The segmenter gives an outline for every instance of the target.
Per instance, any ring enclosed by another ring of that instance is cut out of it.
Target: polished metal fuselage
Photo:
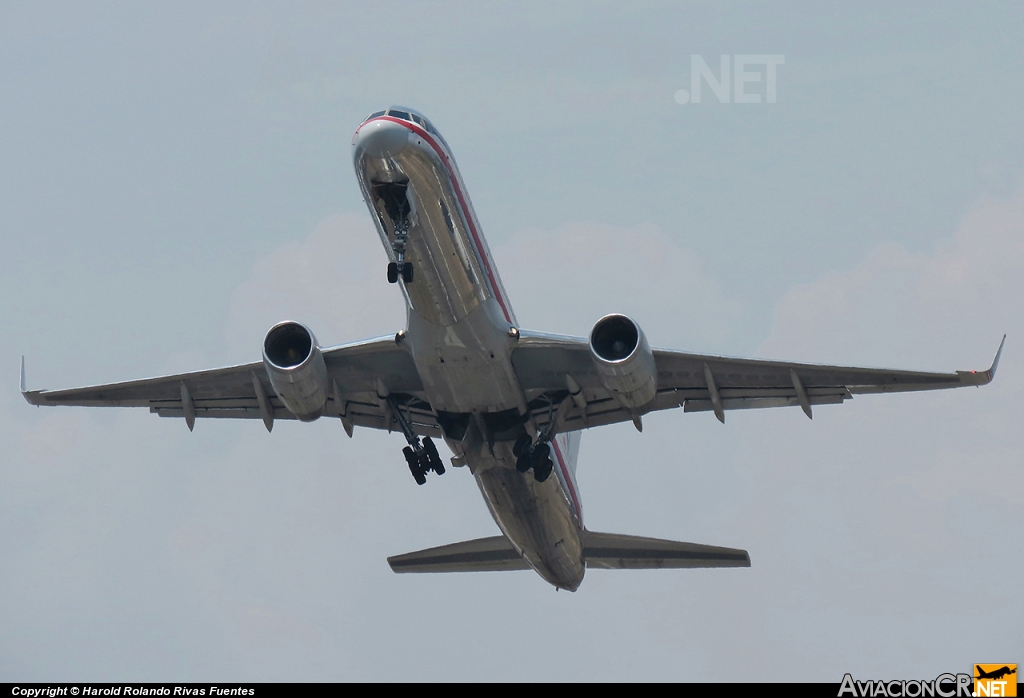
[[[469,427],[444,436],[457,465],[468,465],[496,523],[532,568],[555,587],[576,590],[584,576],[581,536],[583,525],[574,470],[580,434],[560,435],[551,442],[555,476],[542,483],[516,469],[511,440],[495,439],[492,417],[527,415],[526,401],[511,360],[518,326],[450,150],[437,132],[402,119],[384,115],[364,122],[352,138],[355,173],[390,260],[395,261],[395,224],[382,187],[399,184],[406,198],[408,235],[403,258],[414,266],[413,282],[398,281],[407,302],[408,320],[404,339],[419,372],[428,401],[436,413],[456,416]]]

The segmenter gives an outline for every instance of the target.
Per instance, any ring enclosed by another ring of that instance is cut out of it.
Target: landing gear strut
[[[421,440],[414,432],[410,420],[403,413],[393,397],[389,396],[386,399],[391,413],[403,431],[409,445],[402,450],[411,473],[418,484],[423,485],[426,481],[426,474],[431,471],[442,476],[446,471],[436,446],[430,437],[425,437]]]
[[[379,182],[374,184],[374,192],[379,212],[382,208],[394,226],[394,238],[391,244],[396,261],[389,263],[387,270],[388,283],[397,283],[400,276],[406,284],[413,282],[413,264],[404,260],[405,256],[412,213],[411,203],[408,197],[408,182]]]
[[[566,415],[572,404],[572,395],[567,395],[555,410],[553,404],[549,409],[547,426],[542,430],[534,442],[529,434],[524,434],[513,444],[513,454],[517,457],[516,468],[521,473],[525,473],[532,469],[536,482],[545,482],[553,471],[550,442],[554,437],[556,430]]]

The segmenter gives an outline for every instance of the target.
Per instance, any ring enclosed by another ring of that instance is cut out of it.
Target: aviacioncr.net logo
[[[893,680],[887,681],[875,680],[857,681],[848,672],[843,678],[837,698],[848,696],[855,698],[875,698],[879,697],[898,698],[972,698],[971,682],[971,674],[961,673],[956,674],[946,673],[941,674],[933,680]]]

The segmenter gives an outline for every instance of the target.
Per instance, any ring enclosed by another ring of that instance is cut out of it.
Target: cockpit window
[[[418,124],[423,128],[432,136],[443,144],[446,149],[451,150],[447,143],[430,121],[421,115],[400,109],[391,108],[386,111],[387,115],[393,117]],[[385,111],[372,113],[368,119],[374,118],[385,114]]]
[[[425,125],[426,130],[439,141],[449,150],[451,150],[447,143],[443,137],[432,124],[432,123],[426,120]]]
[[[364,121],[364,122],[377,117],[385,115],[385,111],[377,111],[368,116]]]

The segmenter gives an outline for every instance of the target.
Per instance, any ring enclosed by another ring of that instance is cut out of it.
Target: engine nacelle
[[[282,322],[271,328],[264,341],[263,360],[273,388],[286,407],[302,421],[312,421],[319,417],[328,397],[329,378],[323,356],[311,331],[302,324],[295,322]]]
[[[657,390],[657,373],[654,357],[644,334],[637,324],[626,315],[612,314],[601,318],[594,327],[590,335],[590,348],[593,360],[604,386],[618,402],[628,409],[640,409],[653,400]]]

